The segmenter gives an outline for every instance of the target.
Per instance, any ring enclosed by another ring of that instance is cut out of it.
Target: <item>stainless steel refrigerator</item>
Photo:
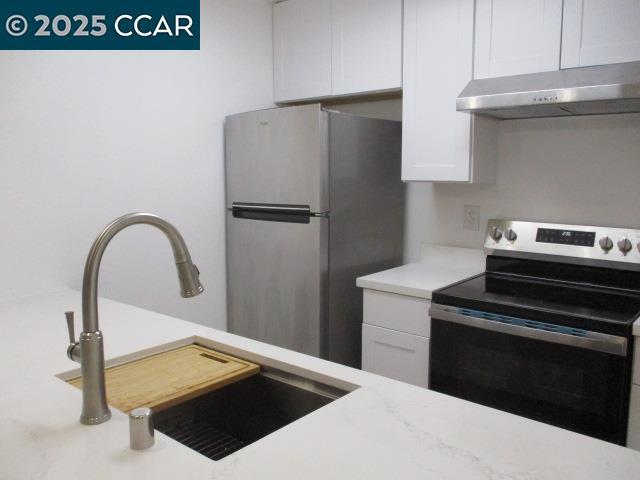
[[[398,265],[402,262],[405,189],[401,179],[401,123],[327,111],[317,104],[248,112],[227,117],[225,125],[225,149],[226,159],[228,327],[230,332],[358,368],[361,362],[362,295],[355,285],[355,278]]]

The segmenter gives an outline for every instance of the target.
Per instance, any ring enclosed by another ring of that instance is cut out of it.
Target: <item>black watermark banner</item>
[[[0,50],[200,50],[200,0],[8,0],[0,0]]]

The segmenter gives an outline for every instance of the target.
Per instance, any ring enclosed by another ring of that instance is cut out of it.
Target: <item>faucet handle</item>
[[[74,311],[67,311],[65,313],[68,331],[69,335],[69,339],[71,344],[75,344],[76,343],[75,336],[74,315]]]
[[[81,362],[80,347],[78,342],[75,338],[74,315],[74,311],[67,311],[65,313],[70,343],[67,349],[67,357],[71,360],[77,362]]]

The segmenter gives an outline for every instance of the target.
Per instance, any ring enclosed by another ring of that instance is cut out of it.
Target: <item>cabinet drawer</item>
[[[430,320],[428,312],[430,304],[429,300],[373,290],[365,289],[363,293],[363,323],[430,338]]]
[[[418,386],[427,388],[428,384],[429,339],[423,337],[390,330],[365,324],[363,328],[363,350],[362,366],[363,370]]]
[[[631,395],[628,427],[627,446],[640,451],[640,385],[632,385],[631,391]]]

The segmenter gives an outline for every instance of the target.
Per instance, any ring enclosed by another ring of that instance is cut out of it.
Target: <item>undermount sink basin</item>
[[[154,414],[155,429],[213,460],[219,460],[330,403],[348,392],[279,371],[263,370],[261,373],[192,399]]]

